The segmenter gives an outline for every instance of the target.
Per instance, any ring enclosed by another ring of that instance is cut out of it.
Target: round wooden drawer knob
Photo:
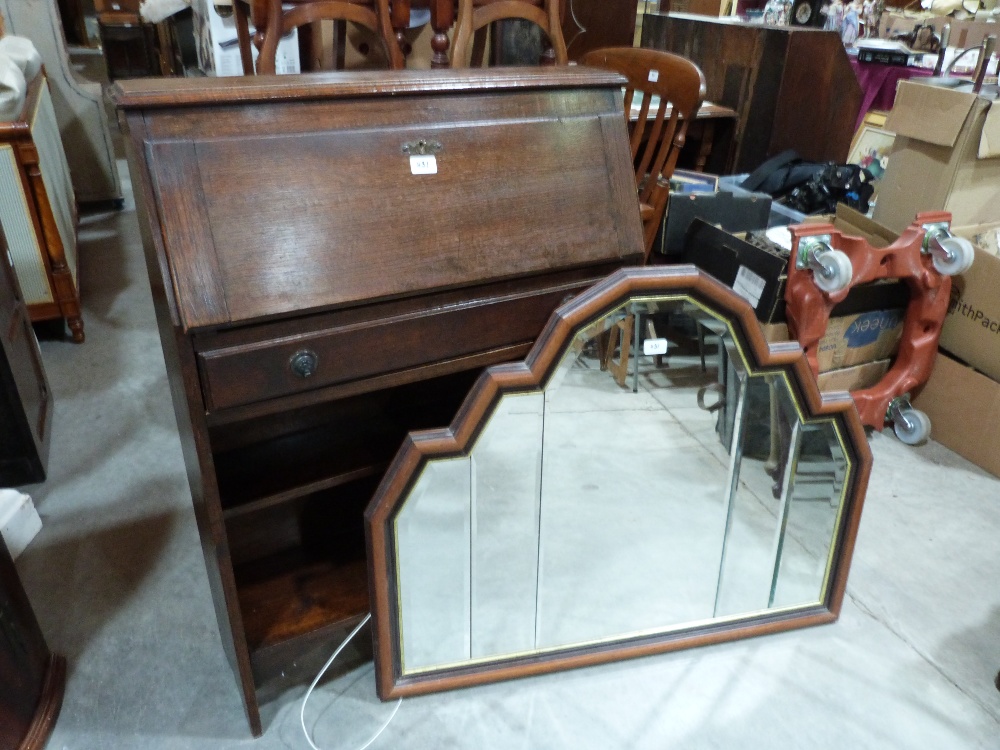
[[[289,362],[292,372],[298,376],[303,378],[307,378],[313,375],[316,371],[318,364],[318,358],[315,352],[308,350],[301,350],[292,355]]]

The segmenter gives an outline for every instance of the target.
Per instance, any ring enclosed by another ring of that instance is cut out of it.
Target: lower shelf
[[[344,562],[320,562],[293,568],[281,573],[252,580],[238,581],[241,608],[247,640],[251,653],[271,648],[319,630],[340,628],[350,621],[364,616],[369,610],[369,597],[366,562],[363,558]]]

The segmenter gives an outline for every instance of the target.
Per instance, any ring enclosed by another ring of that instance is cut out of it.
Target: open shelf
[[[383,391],[315,405],[278,417],[263,417],[240,424],[220,426],[212,431],[213,454],[221,502],[226,520],[260,512],[320,492],[374,477],[377,483],[409,431],[448,424],[479,371],[471,370]]]
[[[247,513],[367,477],[382,474],[406,434],[402,427],[374,416],[363,426],[356,426],[348,434],[339,423],[327,424],[217,454],[215,459],[220,495],[226,517]]]
[[[338,628],[350,627],[369,610],[363,511],[377,483],[377,476],[313,494],[254,514],[245,514],[225,520],[245,634],[256,675],[268,672],[266,664],[290,664],[314,642],[330,639]]]
[[[237,568],[237,585],[247,641],[251,652],[270,648],[312,632],[343,625],[365,615],[369,610],[369,599],[366,560],[362,557],[339,561],[321,561],[303,565],[292,565],[269,571],[270,575],[243,574]]]

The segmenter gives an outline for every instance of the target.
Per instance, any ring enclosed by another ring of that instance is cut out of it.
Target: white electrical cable
[[[585,33],[587,30],[580,22],[576,15],[575,11],[574,0],[569,0],[569,8],[572,22],[577,26],[578,30],[568,42],[565,42],[565,46],[569,48],[581,34]]]
[[[371,614],[369,612],[364,618],[336,649],[311,683],[303,699],[300,712],[300,724],[305,737],[312,750],[321,750],[313,741],[306,727],[304,715],[307,702],[318,683],[340,653],[371,618]],[[390,715],[374,735],[356,750],[365,750],[379,737],[392,721],[400,707],[402,700],[400,697]]]

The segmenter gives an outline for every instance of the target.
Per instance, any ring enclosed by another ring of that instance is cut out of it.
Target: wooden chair
[[[616,70],[628,79],[624,102],[625,116],[632,129],[630,141],[645,239],[645,256],[647,263],[659,227],[665,214],[669,193],[669,181],[684,143],[688,125],[696,116],[706,92],[705,78],[697,66],[685,58],[657,50],[621,47],[594,50],[581,57],[581,64]]]
[[[630,142],[644,235],[646,264],[649,259],[657,232],[665,214],[669,195],[669,181],[684,143],[688,125],[696,116],[706,92],[705,77],[696,65],[683,57],[651,49],[621,47],[593,50],[580,59],[581,64],[615,70],[627,78],[624,105],[626,123],[631,129]],[[640,341],[632,342],[633,330],[642,331],[644,320],[637,327],[631,314],[622,321],[605,342],[601,364],[602,369],[610,370],[619,386],[625,387],[631,349],[639,350]],[[699,330],[699,347],[704,370],[703,331]],[[617,361],[613,358],[617,349],[620,353]]]
[[[278,44],[282,36],[294,29],[320,20],[349,21],[370,29],[383,40],[391,69],[405,68],[405,61],[392,25],[388,0],[234,0],[233,6],[244,74],[252,76],[255,72],[251,54],[248,15],[256,30],[253,41],[259,50],[255,73],[265,75],[275,75],[275,61]],[[293,8],[285,10],[282,4],[292,4]]]
[[[458,10],[451,56],[451,67],[467,67],[470,57],[476,64],[481,62],[485,46],[485,33],[490,24],[504,19],[523,19],[537,24],[548,39],[542,55],[541,64],[568,65],[567,49],[562,33],[562,0],[458,0]]]

